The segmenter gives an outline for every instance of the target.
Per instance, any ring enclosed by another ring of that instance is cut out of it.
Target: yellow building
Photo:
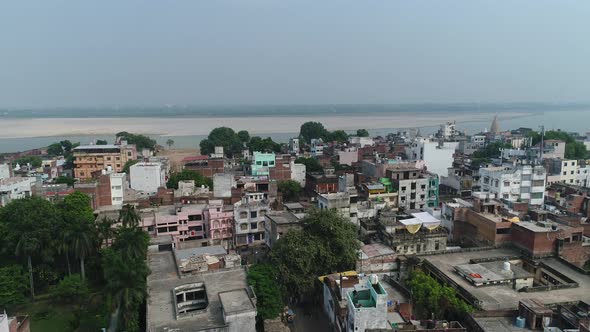
[[[122,144],[120,145],[91,145],[79,146],[73,149],[74,163],[74,177],[80,179],[87,179],[92,178],[92,175],[103,170],[111,170],[118,173],[122,171],[125,164],[128,161],[137,159],[137,154],[135,145]]]

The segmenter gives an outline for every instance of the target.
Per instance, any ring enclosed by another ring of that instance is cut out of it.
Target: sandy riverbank
[[[463,113],[443,113],[415,114],[405,113],[388,115],[370,116],[351,116],[285,117],[271,117],[199,118],[195,117],[191,118],[47,118],[25,119],[0,119],[0,138],[19,138],[53,136],[84,135],[108,135],[123,131],[148,134],[177,136],[200,135],[207,135],[212,128],[223,126],[231,127],[236,130],[247,130],[251,133],[258,134],[283,133],[298,132],[301,124],[307,121],[318,121],[322,123],[330,130],[340,129],[347,130],[362,128],[370,129],[389,128],[406,128],[435,126],[447,121],[454,120],[459,123],[477,121],[491,121],[494,113],[477,113],[473,114]],[[530,113],[509,113],[499,114],[499,119],[526,116]]]

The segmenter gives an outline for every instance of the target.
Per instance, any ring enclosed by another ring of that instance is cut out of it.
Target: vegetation
[[[317,159],[313,158],[310,158],[300,157],[295,160],[295,163],[302,164],[306,165],[306,172],[323,172],[323,168]]]
[[[100,140],[100,139],[96,141],[96,145],[106,145],[109,143],[105,140]]]
[[[129,174],[130,170],[130,167],[140,162],[139,158],[138,160],[128,160],[124,165],[122,171],[127,174]]]
[[[276,269],[279,283],[282,287],[282,293],[287,296],[298,296],[305,295],[310,296],[313,292],[315,280],[319,276],[335,272],[353,269],[357,258],[357,252],[360,247],[357,237],[357,231],[355,226],[336,212],[332,210],[313,210],[302,221],[302,230],[291,230],[278,240],[270,254],[270,264]]]
[[[565,159],[586,159],[588,156],[588,152],[585,145],[581,142],[576,141],[574,136],[568,133],[559,130],[557,131],[549,131],[545,132],[544,139],[547,140],[561,140],[566,143],[565,154]],[[541,134],[537,132],[533,131],[529,134],[532,138],[533,145],[540,143],[541,139]]]
[[[341,143],[341,142],[345,142],[348,140],[348,136],[349,136],[345,131],[341,130],[336,130],[334,131],[329,133],[328,135],[328,139],[329,141],[333,141]]]
[[[33,167],[40,167],[42,164],[42,160],[40,157],[34,156],[24,156],[19,158],[12,161],[12,167],[16,167],[18,163],[21,167],[26,165],[29,164]]]
[[[275,142],[269,137],[263,139],[258,136],[254,136],[250,138],[248,145],[247,143],[248,149],[252,152],[256,151],[259,152],[280,152],[281,148],[281,144]]]
[[[288,180],[284,181],[280,181],[278,184],[278,191],[282,193],[283,197],[283,201],[286,202],[294,201],[298,200],[299,196],[302,191],[302,187],[301,186],[298,182],[291,180]]]
[[[311,139],[316,139],[321,138],[325,140],[327,139],[329,132],[321,123],[317,122],[307,122],[301,125],[300,130],[299,136],[302,141],[309,144],[311,141]]]
[[[410,290],[416,313],[419,318],[429,319],[433,318],[444,318],[448,320],[463,320],[467,314],[473,311],[473,308],[459,298],[453,288],[439,284],[436,280],[420,271],[414,271],[405,282]]]
[[[369,136],[369,132],[365,129],[358,129],[356,132],[356,136],[361,137],[367,137]]]
[[[213,153],[216,146],[222,146],[224,149],[224,153],[229,156],[233,156],[241,153],[244,148],[244,145],[237,133],[233,129],[226,127],[219,127],[212,130],[206,139],[202,140],[200,143],[200,150],[201,154],[209,154]]]
[[[197,172],[190,170],[185,169],[180,172],[172,172],[169,177],[167,184],[167,188],[178,189],[178,182],[182,180],[195,180],[195,186],[199,186],[203,185],[207,186],[211,189],[213,186],[212,180],[204,176]]]
[[[139,314],[146,295],[146,278],[149,273],[146,258],[149,235],[138,227],[140,218],[133,207],[127,205],[123,208],[117,221],[122,226],[112,229],[116,221],[104,219],[95,222],[88,195],[74,192],[57,205],[37,197],[14,200],[0,210],[0,299],[0,306],[13,313],[30,314],[33,319],[33,330],[66,331],[80,331],[97,330],[107,325],[110,314],[115,307],[120,307],[122,314],[120,331],[141,331]],[[111,247],[102,247],[111,242]],[[80,264],[71,264],[73,259]],[[34,302],[27,300],[30,295]]]
[[[238,137],[242,143],[248,143],[250,140],[250,136],[249,132],[245,130],[242,130],[237,133],[237,135]]]
[[[116,137],[121,139],[127,141],[128,144],[135,144],[138,151],[140,151],[143,149],[147,149],[154,150],[157,142],[153,139],[147,136],[139,134],[134,134],[123,131],[116,134]]]
[[[54,179],[54,183],[59,184],[66,184],[70,187],[73,187],[75,182],[76,182],[74,178],[65,176],[60,176]]]
[[[166,142],[167,147],[168,145],[168,149],[170,149],[175,143],[176,142],[172,139],[167,139]]]
[[[272,266],[268,264],[255,264],[248,269],[248,284],[252,286],[257,297],[257,302],[256,304],[259,317],[263,319],[272,319],[278,317],[283,307],[282,302],[281,290],[276,281],[278,277],[276,269]]]
[[[498,141],[487,144],[483,149],[474,152],[472,156],[473,158],[482,159],[496,158],[500,157],[501,154],[500,149],[505,148],[511,148],[513,147],[509,143],[505,143]]]
[[[62,140],[64,141],[57,142],[50,145],[47,149],[48,155],[54,157],[59,156],[63,156],[66,161],[64,168],[69,169],[73,168],[74,164],[73,163],[73,149],[81,144],[79,143],[73,143],[68,140]]]

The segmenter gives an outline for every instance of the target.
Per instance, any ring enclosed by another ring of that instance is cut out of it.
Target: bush
[[[88,285],[85,281],[81,279],[80,275],[75,274],[70,276],[67,276],[62,280],[55,286],[53,288],[51,292],[52,296],[63,302],[77,302],[88,297],[89,293]]]

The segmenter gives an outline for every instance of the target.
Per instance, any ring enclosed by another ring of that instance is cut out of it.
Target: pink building
[[[209,229],[209,237],[212,244],[219,244],[227,249],[232,246],[233,230],[233,206],[224,206],[222,200],[210,200],[208,209],[206,215],[206,219],[208,219]]]
[[[169,206],[163,206],[148,212],[144,211],[142,214],[142,226],[150,235],[154,236],[171,235],[177,247],[180,242],[198,240],[204,240],[201,242],[207,242],[207,218],[206,211],[207,205],[203,204],[197,204],[195,205]]]

